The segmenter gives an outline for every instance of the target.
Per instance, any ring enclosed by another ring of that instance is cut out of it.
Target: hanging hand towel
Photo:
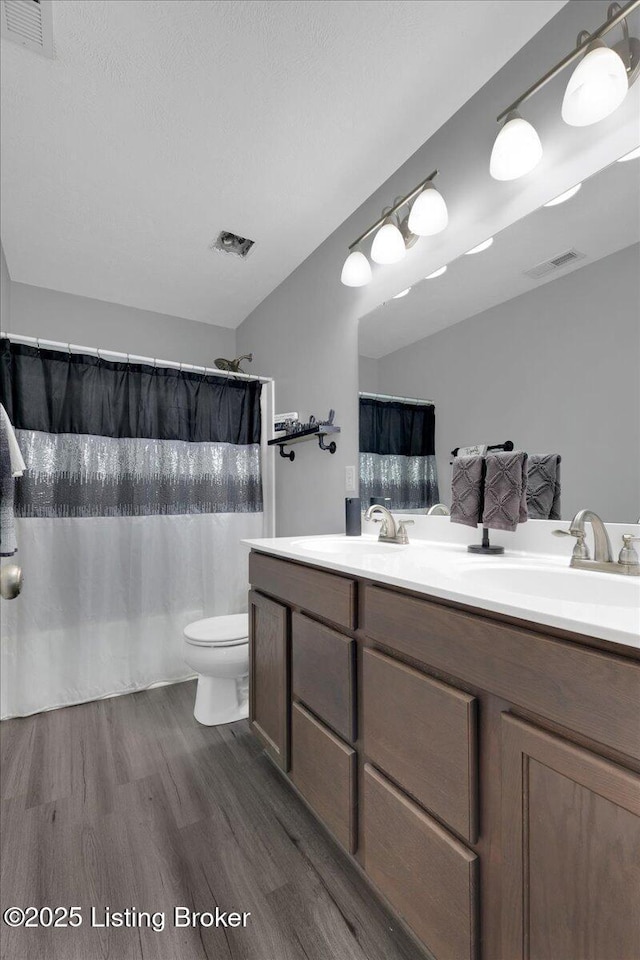
[[[451,492],[452,490],[451,515],[451,522],[458,523],[474,527],[480,522],[482,511],[482,492],[483,456],[470,456],[468,457],[456,457],[453,462]]]
[[[17,546],[15,532],[14,503],[14,479],[12,475],[11,455],[7,428],[4,416],[0,416],[0,556],[6,557],[14,555],[17,551]]]
[[[561,494],[560,469],[561,457],[558,453],[549,455],[533,455],[529,457],[528,463],[527,486],[527,506],[529,519],[546,519],[561,520],[560,498]]]
[[[484,490],[484,506],[482,518],[483,526],[487,528],[514,531],[519,523],[527,522],[527,512],[526,492],[527,488],[527,453],[520,451],[486,454],[486,470]]]
[[[0,403],[0,417],[4,422],[9,448],[11,467],[11,474],[14,478],[22,476],[26,468],[15,434],[13,427],[4,406]]]

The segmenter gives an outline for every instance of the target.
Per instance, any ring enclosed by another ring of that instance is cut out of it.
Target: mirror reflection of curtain
[[[264,536],[260,446],[260,383],[140,364],[107,361],[97,357],[36,348],[3,340],[0,346],[0,397],[13,423],[28,469],[16,484],[17,560],[24,570],[25,584],[21,597],[2,608],[2,716],[20,715],[144,688],[156,682],[183,679],[191,674],[181,655],[182,630],[190,621],[246,609],[246,551],[241,539]]]
[[[439,501],[435,446],[435,409],[432,403],[402,401],[377,397],[360,396],[360,495],[363,507],[368,506],[371,497],[391,497],[391,509],[425,509]]]

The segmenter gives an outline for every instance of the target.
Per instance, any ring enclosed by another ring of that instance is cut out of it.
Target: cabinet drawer
[[[294,614],[292,620],[292,672],[293,694],[344,738],[350,741],[355,740],[355,642],[324,626],[300,614]]]
[[[356,847],[355,798],[356,754],[354,750],[347,746],[298,704],[294,703],[292,708],[291,767],[290,776],[297,788],[322,821],[349,852],[354,852]]]
[[[467,680],[479,688],[640,760],[640,736],[638,730],[638,702],[640,698],[640,664],[593,649],[545,636],[532,624],[530,630],[494,621],[485,616],[458,611],[437,603],[401,595],[378,587],[366,586],[364,600],[364,629],[368,636],[438,670]]]
[[[252,552],[249,559],[249,579],[253,587],[301,608],[348,629],[353,629],[356,625],[356,582],[350,579],[310,568],[303,565]]]
[[[376,651],[365,649],[363,660],[363,730],[365,754],[368,758],[409,792],[412,796],[472,843],[477,839],[477,767],[476,702],[475,698],[429,677]]]
[[[364,863],[366,872],[379,889],[438,960],[474,960],[477,949],[477,857],[392,785],[367,763],[364,768]]]

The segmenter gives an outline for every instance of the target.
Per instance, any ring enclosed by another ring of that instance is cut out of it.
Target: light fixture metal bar
[[[370,227],[352,243],[348,246],[348,250],[352,250],[385,223],[386,220],[395,213],[403,206],[411,201],[431,181],[437,176],[439,171],[436,169],[426,178],[422,181],[408,194],[400,199],[393,207],[389,209]],[[639,4],[640,0],[635,0]]]
[[[583,42],[568,54],[564,58],[510,105],[497,116],[498,123],[532,96],[553,79],[567,66],[579,57],[593,41],[599,39],[626,19],[640,4],[640,0],[632,0],[622,7],[616,14],[607,20],[596,30],[587,36]]]

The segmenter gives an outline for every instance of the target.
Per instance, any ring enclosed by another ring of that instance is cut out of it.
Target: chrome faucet
[[[577,513],[571,522],[569,530],[553,530],[554,536],[573,536],[577,541],[573,549],[570,566],[575,568],[637,576],[640,575],[640,563],[637,552],[631,544],[639,538],[629,534],[623,535],[623,545],[616,563],[613,559],[611,543],[604,522],[594,511],[583,509]],[[587,521],[591,523],[594,539],[594,556],[592,560],[586,542],[586,532],[585,525]]]
[[[365,514],[365,520],[369,520],[381,523],[380,533],[378,539],[380,542],[384,542],[408,545],[409,540],[406,528],[407,525],[412,525],[415,521],[408,519],[398,520],[397,526],[395,519],[392,514],[387,508],[380,504],[373,504],[367,510]],[[380,514],[379,518],[376,514]]]
[[[427,511],[427,515],[449,516],[450,514],[449,508],[445,504],[439,503],[431,506]]]

